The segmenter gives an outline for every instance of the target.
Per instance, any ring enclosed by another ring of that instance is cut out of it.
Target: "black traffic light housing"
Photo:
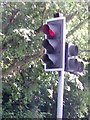
[[[65,71],[68,72],[77,73],[78,72],[82,72],[84,68],[84,66],[83,62],[78,60],[79,59],[76,59],[77,54],[78,56],[78,46],[70,43],[67,43],[66,41],[65,46]]]
[[[44,63],[45,71],[59,71],[63,69],[64,69],[64,64],[63,60],[64,62],[65,48],[65,35],[66,37],[65,32],[65,17],[57,17],[59,18],[54,18],[47,20],[45,25],[43,25],[41,30],[45,33],[45,39],[42,44],[45,49],[45,53],[43,57],[42,56],[42,60]]]

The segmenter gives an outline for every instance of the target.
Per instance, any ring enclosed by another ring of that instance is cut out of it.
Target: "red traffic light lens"
[[[54,37],[55,35],[54,31],[50,29],[50,27],[46,24],[42,26],[41,31],[45,33],[45,34],[51,36],[49,37]]]
[[[53,36],[54,38],[55,34],[50,28],[49,30],[49,34],[52,38]]]

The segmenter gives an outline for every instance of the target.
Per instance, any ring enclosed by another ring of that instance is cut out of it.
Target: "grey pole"
[[[57,106],[57,118],[62,118],[60,120],[62,119],[63,111],[63,100],[64,86],[64,70],[60,72],[59,73],[58,87],[58,93]]]
[[[64,74],[65,60],[65,46],[66,32],[66,19],[64,19],[64,22],[63,31],[64,29],[63,34],[63,46],[62,59],[63,63],[62,61],[62,66],[63,66],[61,71],[59,71],[59,75],[58,86],[58,92],[57,105],[57,119],[60,118],[60,120],[62,120],[63,114],[63,100],[64,86]]]

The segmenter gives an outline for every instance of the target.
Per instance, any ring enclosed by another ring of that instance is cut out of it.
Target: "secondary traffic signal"
[[[79,55],[78,54],[78,46],[70,43],[65,43],[65,71],[75,73],[84,71],[83,70],[84,66],[83,62],[79,61],[78,62],[78,58],[77,60],[75,56]]]
[[[41,31],[45,34],[45,38],[42,44],[45,49],[45,53],[43,57],[42,58],[42,59],[44,63],[45,71],[59,71],[63,69],[64,69],[64,64],[63,60],[64,62],[65,46],[65,17],[57,17],[59,18],[55,18],[47,20],[45,25],[42,26]]]

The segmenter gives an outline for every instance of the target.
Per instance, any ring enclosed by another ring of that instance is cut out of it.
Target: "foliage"
[[[46,3],[44,2],[39,3],[39,2],[34,3],[30,2],[5,2],[1,3],[2,13],[2,30],[0,33],[0,40],[2,43],[2,50],[0,49],[2,53],[2,59],[0,62],[2,69],[2,112],[3,110],[2,118],[37,118],[41,119],[48,118],[56,118],[57,102],[57,96],[58,72],[51,72],[45,73],[41,60],[43,53],[42,42],[45,36],[39,31],[41,26],[45,23],[46,19],[53,17],[53,13],[61,11],[66,17],[67,22],[66,27],[67,25],[67,31],[66,41],[74,43],[79,46],[79,54],[78,58],[83,59],[85,65],[85,69],[83,73],[77,76],[67,73],[65,75],[65,79],[64,102],[64,111],[63,118],[72,118],[89,117],[89,92],[90,88],[88,78],[89,75],[87,66],[90,62],[87,51],[88,51],[88,26],[87,22],[88,18],[88,2],[82,3],[83,2],[78,3],[71,0],[69,1],[66,0],[61,2],[57,1],[50,1]]]

